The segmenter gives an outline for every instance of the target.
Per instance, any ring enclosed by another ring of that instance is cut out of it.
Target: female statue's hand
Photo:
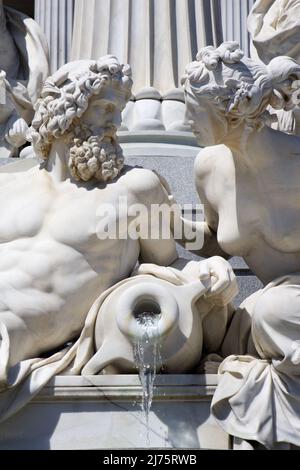
[[[215,256],[199,262],[200,280],[206,284],[205,281],[210,281],[205,297],[217,305],[223,306],[229,303],[238,293],[238,287],[235,275],[231,266],[226,260],[219,256]]]

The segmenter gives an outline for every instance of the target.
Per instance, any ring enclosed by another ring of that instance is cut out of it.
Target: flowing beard
[[[105,133],[105,137],[93,135],[85,139],[78,137],[74,137],[70,146],[69,165],[71,176],[77,181],[82,181],[86,182],[93,179],[102,182],[106,182],[111,181],[118,177],[124,166],[124,159],[122,150],[112,134]]]

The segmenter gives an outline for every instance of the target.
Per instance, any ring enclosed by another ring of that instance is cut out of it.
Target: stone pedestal
[[[0,442],[0,449],[127,449],[148,448],[207,449],[230,449],[230,438],[218,427],[210,413],[210,402],[216,386],[217,377],[213,375],[189,375],[158,375],[155,381],[154,398],[149,418],[149,428],[147,432],[145,417],[141,409],[142,389],[137,375],[78,377],[58,376],[49,383],[32,402],[16,415],[1,425]]]

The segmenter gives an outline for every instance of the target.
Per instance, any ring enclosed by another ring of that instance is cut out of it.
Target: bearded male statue
[[[121,65],[114,56],[106,56],[97,61],[75,61],[64,66],[45,82],[29,134],[34,150],[43,163],[25,172],[0,174],[0,388],[0,420],[7,411],[6,392],[32,373],[33,378],[29,388],[31,394],[67,365],[55,366],[56,355],[42,360],[41,355],[63,347],[65,343],[78,337],[84,325],[88,311],[100,294],[131,274],[138,260],[165,266],[178,263],[174,238],[160,236],[155,238],[138,236],[129,236],[127,225],[137,223],[134,215],[117,211],[119,199],[126,196],[128,207],[139,202],[149,212],[154,204],[170,204],[170,196],[158,177],[151,170],[124,167],[122,152],[117,142],[116,131],[121,122],[121,113],[130,97],[132,83],[130,67]],[[217,256],[197,264],[199,276],[212,277],[211,300],[225,298],[232,286],[234,276],[230,266],[225,260]],[[102,237],[105,229],[99,218],[99,210],[107,205],[111,208],[106,217],[106,224],[115,223],[124,228],[121,237]],[[42,370],[42,378],[37,379],[38,370]],[[34,389],[34,379],[39,383]]]

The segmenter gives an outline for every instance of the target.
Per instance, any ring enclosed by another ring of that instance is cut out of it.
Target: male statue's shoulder
[[[154,190],[161,185],[159,178],[152,170],[138,167],[134,167],[130,169],[121,177],[122,183],[128,186],[129,190],[135,193],[139,193],[143,192],[143,193]]]

